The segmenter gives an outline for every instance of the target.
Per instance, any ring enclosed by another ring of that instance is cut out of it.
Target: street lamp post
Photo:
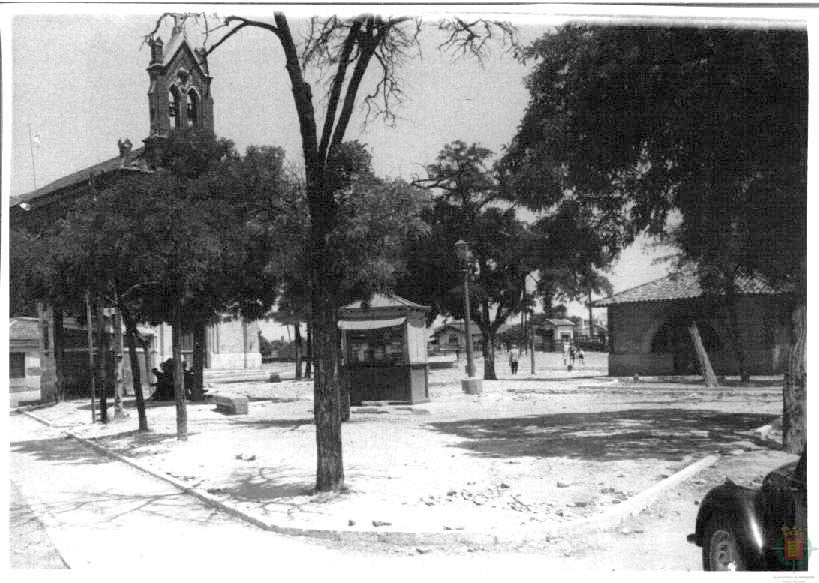
[[[481,394],[481,384],[480,379],[475,378],[475,370],[471,329],[470,303],[469,288],[469,274],[472,255],[467,242],[460,240],[455,243],[456,254],[463,266],[464,272],[464,315],[467,361],[466,371],[468,379],[462,380],[462,387],[464,392],[470,394]]]
[[[535,333],[534,322],[535,308],[534,303],[531,304],[529,316],[529,328],[527,336],[529,337],[524,340],[529,345],[530,353],[530,357],[531,375],[535,376]],[[537,281],[531,273],[529,273],[525,276],[531,278],[535,286],[537,286]]]

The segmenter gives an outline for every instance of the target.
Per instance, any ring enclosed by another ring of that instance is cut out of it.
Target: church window
[[[188,127],[193,127],[197,125],[199,121],[198,116],[198,96],[195,91],[192,89],[188,91],[186,98],[186,114]]]
[[[172,86],[169,90],[168,101],[169,99],[169,108],[168,112],[169,118],[169,125],[171,129],[177,129],[179,122],[179,93],[176,87]]]

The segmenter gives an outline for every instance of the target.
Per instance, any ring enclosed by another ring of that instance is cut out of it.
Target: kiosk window
[[[403,359],[403,326],[370,330],[350,331],[348,337],[348,360],[352,363],[394,363]]]

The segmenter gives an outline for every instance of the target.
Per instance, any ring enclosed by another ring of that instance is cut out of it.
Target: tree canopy
[[[532,96],[506,161],[518,171],[516,179],[525,202],[538,209],[567,190],[610,211],[627,211],[631,233],[645,229],[664,234],[669,213],[680,210],[684,218],[676,239],[686,254],[699,261],[715,262],[730,249],[734,261],[749,271],[758,271],[776,280],[793,280],[805,252],[807,117],[807,35],[801,30],[752,30],[712,28],[567,25],[531,44],[525,56],[538,62],[526,83]],[[543,180],[538,188],[532,179]]]
[[[624,243],[642,230],[669,237],[679,246],[684,260],[696,263],[704,288],[732,296],[733,283],[738,274],[760,275],[794,293],[796,300],[791,348],[785,375],[785,446],[798,448],[804,437],[788,430],[804,422],[804,307],[806,288],[808,49],[805,29],[751,29],[704,27],[597,26],[569,24],[539,39],[525,51],[525,57],[538,61],[526,84],[532,97],[504,163],[511,173],[508,182],[525,204],[538,209],[551,205],[565,191],[623,228]]]

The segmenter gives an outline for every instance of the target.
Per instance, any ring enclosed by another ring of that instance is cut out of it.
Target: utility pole
[[[36,175],[35,159],[34,155],[33,140],[31,126],[31,124],[28,124],[29,142],[30,148],[30,152],[32,168],[32,173],[34,188],[35,189],[37,188]]]
[[[466,341],[467,361],[466,373],[468,378],[462,380],[462,388],[465,393],[470,394],[481,394],[482,390],[482,384],[480,379],[475,379],[475,369],[473,355],[473,347],[471,331],[470,299],[469,292],[469,283],[470,269],[472,261],[472,255],[467,242],[460,240],[455,243],[456,253],[463,266],[464,274],[464,302],[465,318],[464,325]]]
[[[535,376],[535,340],[534,317],[534,307],[531,308],[529,321],[530,333],[530,352],[531,374]]]

